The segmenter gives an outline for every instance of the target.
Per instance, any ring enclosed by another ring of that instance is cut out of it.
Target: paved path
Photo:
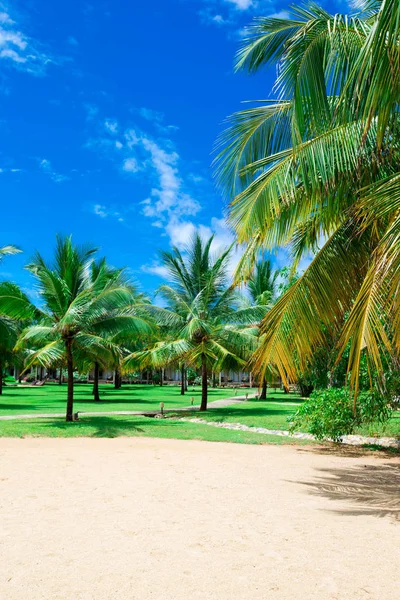
[[[144,416],[148,415],[152,416],[160,413],[160,409],[156,410],[128,411],[76,411],[82,416],[100,416],[121,415]],[[65,412],[63,413],[36,413],[13,415],[4,415],[0,416],[0,420],[6,421],[9,420],[17,420],[43,418],[57,418],[65,416]],[[216,400],[208,403],[208,408],[221,408],[239,403],[246,400],[246,396],[236,396],[234,397]],[[164,410],[164,414],[179,412],[195,411],[199,411],[199,406],[190,406],[173,408]],[[249,398],[253,398],[256,395],[249,395]]]
[[[200,418],[180,418],[179,421],[195,423],[231,430],[238,430],[255,433],[259,433],[267,435],[272,435],[297,439],[316,440],[315,436],[311,434],[300,432],[295,432],[291,433],[287,430],[275,430],[259,427],[249,426],[239,423],[210,422]],[[400,439],[389,437],[381,437],[377,438],[358,435],[344,435],[340,440],[343,444],[356,446],[367,445],[375,445],[384,447],[400,449]]]

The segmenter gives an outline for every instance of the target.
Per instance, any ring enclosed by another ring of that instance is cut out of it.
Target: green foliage
[[[197,377],[197,371],[192,368],[188,367],[186,372],[187,380],[188,384],[192,385],[193,384]]]
[[[352,434],[358,426],[373,422],[384,423],[391,417],[392,409],[387,399],[376,392],[366,391],[359,393],[355,413],[354,409],[354,403],[347,388],[331,388],[313,392],[309,400],[305,401],[290,420],[290,431],[305,429],[319,440],[329,438],[338,442],[342,436]]]
[[[400,96],[400,4],[398,0],[352,2],[350,14],[331,14],[311,0],[290,7],[288,17],[258,17],[244,38],[236,58],[236,68],[254,73],[276,66],[277,75],[272,97],[233,115],[219,141],[219,152],[215,163],[217,180],[229,199],[229,219],[239,242],[247,245],[239,270],[242,277],[261,250],[272,251],[285,245],[291,252],[296,266],[303,259],[313,257],[305,272],[287,289],[263,321],[261,343],[254,368],[262,373],[266,364],[275,364],[285,382],[296,380],[312,360],[315,349],[324,344],[326,331],[334,329],[337,336],[336,357],[347,351],[349,384],[356,394],[362,387],[362,357],[365,353],[383,389],[385,355],[398,356],[400,345],[400,320],[397,315],[400,299],[400,147],[398,143],[400,128],[399,100]]]
[[[235,369],[243,367],[257,346],[257,334],[250,325],[256,326],[265,314],[265,307],[260,305],[243,307],[243,299],[229,283],[228,269],[231,247],[214,256],[210,253],[214,235],[204,241],[197,233],[187,248],[184,255],[175,247],[172,252],[162,252],[163,265],[167,268],[171,285],[162,285],[157,292],[166,300],[167,309],[149,305],[148,310],[164,334],[160,339],[150,344],[147,350],[133,353],[125,358],[125,370],[130,370],[139,363],[142,368],[159,368],[169,365],[184,364],[194,369],[202,368],[203,372],[209,373],[213,370],[217,372],[223,369]],[[203,395],[204,399],[203,408],[207,406],[207,387],[204,382]]]

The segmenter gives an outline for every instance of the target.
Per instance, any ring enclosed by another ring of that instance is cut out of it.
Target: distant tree
[[[58,236],[53,263],[47,263],[38,252],[27,268],[35,276],[43,303],[37,324],[29,327],[20,335],[18,346],[33,346],[36,350],[31,354],[26,366],[37,364],[49,367],[65,359],[68,376],[68,384],[66,420],[73,421],[73,376],[75,366],[87,357],[95,357],[106,362],[110,356],[110,348],[104,338],[118,334],[123,329],[134,334],[141,334],[148,331],[149,327],[145,321],[132,313],[132,290],[125,284],[111,278],[105,264],[100,267],[93,278],[91,268],[96,249],[91,247],[79,247],[73,244],[72,236],[64,238]]]
[[[249,307],[241,308],[242,300],[229,282],[228,273],[228,264],[231,248],[226,249],[213,257],[211,253],[213,236],[204,242],[199,235],[195,235],[183,255],[178,248],[173,248],[172,252],[162,252],[162,259],[171,281],[171,285],[162,285],[158,291],[166,303],[167,308],[151,307],[150,309],[159,326],[168,328],[173,339],[157,342],[151,348],[127,357],[125,367],[129,368],[139,360],[145,366],[159,367],[171,364],[184,363],[201,369],[202,398],[200,410],[207,410],[208,388],[208,378],[212,371],[227,368],[237,368],[244,365],[257,344],[257,339],[252,330],[242,327],[243,324],[257,323],[264,313],[259,307]]]

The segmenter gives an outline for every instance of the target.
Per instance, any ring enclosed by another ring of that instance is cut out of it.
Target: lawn
[[[295,412],[304,400],[299,395],[293,394],[287,395],[280,391],[269,393],[266,401],[257,400],[255,399],[223,408],[210,408],[205,417],[207,421],[212,421],[230,423],[239,423],[250,426],[286,430],[288,429],[288,420]],[[367,436],[376,437],[387,436],[400,437],[400,411],[396,411],[388,422],[383,424],[377,423],[373,423],[359,427],[355,433]]]
[[[267,443],[280,444],[294,443],[299,444],[311,443],[307,440],[296,440],[242,431],[220,429],[200,424],[177,421],[173,419],[157,419],[138,416],[101,416],[96,417],[83,417],[79,422],[67,423],[61,418],[46,418],[0,421],[0,437],[99,437],[112,438],[120,436],[133,437],[146,437],[227,442],[251,444],[263,444]]]
[[[159,409],[160,401],[164,402],[166,409],[189,406],[193,396],[195,407],[200,403],[201,389],[190,387],[186,396],[180,396],[180,387],[168,386],[125,385],[118,391],[110,385],[100,385],[101,402],[93,402],[90,385],[78,384],[75,389],[75,410],[82,414],[78,423],[66,424],[62,418],[4,421],[0,422],[0,436],[22,437],[27,436],[67,437],[78,436],[100,437],[131,436],[164,437],[183,439],[201,439],[213,441],[228,441],[244,443],[287,443],[289,439],[253,433],[215,428],[197,423],[180,422],[173,418],[163,419],[151,419],[144,417],[106,416],[85,416],[84,412],[150,411]],[[189,413],[189,417],[199,417],[210,422],[239,423],[252,427],[288,430],[288,420],[304,400],[297,394],[286,395],[281,391],[269,391],[266,401],[252,399],[222,408],[211,408],[205,413]],[[47,384],[38,388],[24,388],[6,387],[0,401],[0,415],[11,415],[43,413],[65,413],[66,385]],[[357,433],[370,436],[400,436],[400,412],[396,412],[386,425],[372,424],[361,428]],[[209,389],[209,401],[235,396],[235,389]],[[237,390],[238,396],[250,390]]]
[[[166,409],[189,406],[193,396],[195,405],[199,405],[201,398],[201,388],[189,386],[189,390],[184,396],[180,396],[180,388],[176,386],[125,385],[119,390],[115,390],[111,384],[100,385],[101,402],[94,402],[92,395],[92,385],[86,384],[76,384],[74,394],[75,399],[74,404],[75,411],[85,412],[134,411],[157,410],[160,406],[160,402],[164,402]],[[0,415],[13,415],[35,413],[65,413],[66,404],[67,386],[48,383],[41,387],[16,387],[6,386],[0,399]],[[215,400],[234,396],[236,391],[228,388],[209,390],[209,402]],[[255,394],[256,390],[243,389],[237,391],[238,396],[247,392]]]

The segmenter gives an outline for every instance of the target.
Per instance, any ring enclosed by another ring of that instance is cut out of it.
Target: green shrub
[[[382,423],[389,419],[392,411],[390,404],[386,398],[373,391],[363,391],[358,394],[355,415],[353,408],[353,401],[347,388],[331,388],[313,392],[309,400],[305,401],[290,420],[290,431],[305,429],[319,440],[329,438],[338,442],[343,435],[348,435],[354,432],[355,428],[361,424],[374,422],[378,421]]]

